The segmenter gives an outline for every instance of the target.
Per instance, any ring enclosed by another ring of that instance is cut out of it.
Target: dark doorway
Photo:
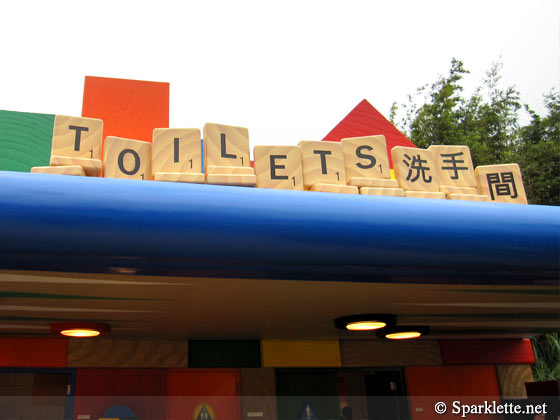
[[[406,420],[410,418],[408,403],[405,395],[404,382],[401,372],[397,370],[378,370],[380,371],[369,372],[364,375],[365,390],[367,405],[367,411],[369,420]]]

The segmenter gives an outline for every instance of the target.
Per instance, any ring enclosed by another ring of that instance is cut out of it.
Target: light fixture
[[[354,315],[337,318],[334,322],[336,327],[340,329],[344,329],[352,331],[370,331],[384,328],[388,326],[392,326],[396,324],[396,316],[389,314],[362,314],[360,315]]]
[[[58,322],[50,325],[51,332],[57,334],[63,335],[64,336],[77,338],[94,337],[105,334],[110,333],[110,326],[106,324],[93,322]]]
[[[389,327],[379,331],[376,333],[378,337],[383,338],[395,340],[401,340],[417,338],[425,335],[429,334],[430,330],[429,326],[413,326],[402,325],[398,326]]]

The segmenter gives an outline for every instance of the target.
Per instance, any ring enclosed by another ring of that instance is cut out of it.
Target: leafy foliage
[[[460,60],[452,59],[448,75],[439,77],[433,84],[420,87],[414,95],[409,95],[407,103],[400,105],[405,114],[398,122],[399,106],[395,102],[391,109],[390,120],[421,149],[433,145],[469,145],[474,166],[516,162],[520,164],[529,202],[533,204],[560,205],[560,95],[553,91],[544,98],[548,113],[544,118],[525,106],[532,119],[530,125],[519,127],[519,111],[522,107],[519,92],[513,87],[502,88],[500,84],[501,63],[495,63],[487,73],[482,85],[476,89],[470,97],[464,97],[462,83],[465,75],[469,74]]]
[[[535,363],[533,366],[533,375],[535,381],[543,381],[560,380],[560,336],[558,332],[557,333],[545,334],[537,336],[532,338],[533,349],[535,357]]]

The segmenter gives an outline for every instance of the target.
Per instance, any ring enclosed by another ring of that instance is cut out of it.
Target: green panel
[[[308,403],[315,415],[315,418],[322,419],[340,419],[340,410],[337,371],[326,369],[316,370],[310,369],[304,370],[276,370],[276,382],[277,404],[278,420],[292,420],[301,418],[302,411]]]
[[[261,367],[260,341],[256,340],[190,340],[188,346],[189,357],[188,362],[190,368],[236,368]]]
[[[50,161],[51,145],[54,122],[54,115],[29,113],[0,110],[0,170],[25,172],[29,172],[32,167],[37,166],[48,166]]]

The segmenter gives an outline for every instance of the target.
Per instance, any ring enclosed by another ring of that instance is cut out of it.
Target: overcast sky
[[[96,0],[32,2],[20,0],[1,3],[0,24],[1,53],[0,109],[55,114],[80,115],[84,79],[85,75],[171,82],[170,125],[174,127],[202,127],[207,121],[249,127],[251,145],[297,144],[299,140],[321,140],[361,99],[367,99],[387,118],[393,101],[402,102],[421,85],[435,81],[438,75],[447,73],[452,57],[460,58],[471,73],[465,85],[471,88],[480,83],[489,67],[501,57],[503,64],[503,86],[516,85],[524,102],[543,114],[542,96],[553,88],[560,89],[560,1],[552,1],[382,1],[305,1],[212,1],[201,0],[190,2]]]

